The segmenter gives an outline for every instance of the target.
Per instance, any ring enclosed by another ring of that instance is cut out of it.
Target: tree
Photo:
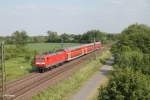
[[[59,42],[60,38],[57,33],[57,32],[48,31],[48,33],[47,31],[48,37],[47,41],[50,42]]]
[[[73,42],[77,43],[81,43],[81,41],[82,35],[80,34],[76,34],[78,35],[74,35],[73,38],[74,39]]]
[[[124,30],[123,30],[121,34],[116,37],[118,37],[118,41],[114,44],[111,50],[115,58],[115,69],[111,75],[110,81],[106,87],[102,87],[100,90],[98,100],[150,100],[150,78],[149,80],[150,71],[150,27],[142,24],[135,24],[131,25]]]
[[[63,41],[64,42],[69,42],[73,39],[72,38],[69,34],[65,33],[64,33],[60,35],[60,37]]]
[[[94,42],[94,37],[96,41],[101,41],[103,43],[106,39],[106,34],[105,33],[98,30],[91,30],[89,31],[88,31],[82,35],[81,42],[87,43]]]
[[[131,69],[120,69],[122,70],[118,70],[113,73],[111,78],[107,86],[101,88],[99,93],[98,100],[149,100],[150,98],[150,82],[149,77],[146,76],[137,71],[135,71]]]
[[[126,41],[126,45],[128,45],[133,49],[138,48],[144,53],[149,53],[150,55],[150,27],[142,24],[132,24],[134,25],[130,25],[129,27],[122,31],[122,37],[121,35],[120,40],[122,43],[125,43]]]
[[[147,26],[142,24],[135,24],[131,25],[123,31],[119,38],[117,43],[113,45],[112,50],[111,50],[114,55],[115,59],[115,64],[119,67],[131,67],[135,70],[139,70],[144,74],[149,74],[150,76],[150,71],[149,73],[150,68],[149,63],[150,65],[150,27]]]
[[[5,39],[5,37],[1,36],[0,37],[0,42],[4,41]],[[6,41],[5,40],[5,42],[6,42]]]
[[[17,31],[13,33],[12,34],[11,38],[12,36],[12,40],[15,45],[21,47],[19,46],[24,46],[27,42],[28,36],[26,32],[24,31],[18,32],[20,31]]]

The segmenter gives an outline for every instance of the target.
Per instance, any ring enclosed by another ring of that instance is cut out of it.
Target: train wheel
[[[41,73],[41,68],[39,68],[39,73]]]
[[[48,70],[45,68],[44,67],[43,72],[46,72]]]
[[[52,69],[53,68],[49,67],[47,69],[48,71]]]
[[[44,70],[42,67],[41,72],[42,73],[44,73],[45,68]]]
[[[39,69],[38,67],[37,72],[40,72],[40,68]]]
[[[39,68],[39,72],[42,73],[44,72],[44,69],[43,68]]]

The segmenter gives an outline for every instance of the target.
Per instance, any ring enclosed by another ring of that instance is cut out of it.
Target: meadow
[[[6,80],[8,81],[13,80],[28,74],[32,71],[33,67],[30,62],[25,62],[27,61],[23,58],[25,57],[15,57],[17,58],[12,58],[8,60],[5,61],[6,75]],[[59,43],[29,43],[31,44],[27,44],[26,47],[28,50],[37,51],[39,53],[51,51],[55,51],[59,49],[63,49],[61,48],[61,44]],[[75,46],[80,45],[82,44],[70,43],[64,43],[63,46],[65,48]],[[13,45],[6,45],[10,47],[12,46],[13,48]]]
[[[60,49],[67,48],[69,47],[81,45],[82,44],[76,43],[63,43],[63,48],[62,48],[61,43],[31,43],[27,45],[27,49],[28,48],[31,50],[35,50],[39,52],[41,52],[54,51]]]

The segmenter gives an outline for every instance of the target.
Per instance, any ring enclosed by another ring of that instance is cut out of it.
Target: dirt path
[[[105,79],[106,81],[106,76],[109,71],[112,70],[112,66],[111,65],[113,62],[113,58],[112,58],[106,62],[106,64],[101,67],[99,72],[97,73],[85,83],[83,87],[81,87],[80,91],[76,93],[73,97],[70,98],[73,100],[89,100],[93,93],[94,95],[95,91],[97,91],[97,89],[98,89],[100,85],[104,84]]]

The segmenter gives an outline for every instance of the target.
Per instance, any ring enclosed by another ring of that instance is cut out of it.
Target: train
[[[102,45],[101,42],[96,42],[94,43],[84,44],[79,46],[69,47],[71,48],[66,48],[55,53],[48,53],[40,55],[36,55],[35,57],[34,64],[38,72],[42,73],[49,69],[54,68],[56,66],[63,64],[64,62],[68,62],[78,58],[85,55],[95,51],[99,49],[101,49]]]

